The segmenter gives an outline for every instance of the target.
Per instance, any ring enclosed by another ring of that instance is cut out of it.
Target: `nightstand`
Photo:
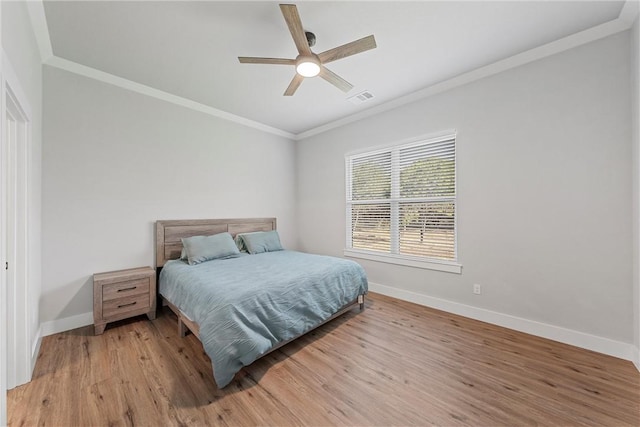
[[[103,333],[107,323],[128,318],[142,314],[146,314],[150,320],[155,319],[156,315],[156,275],[155,270],[149,267],[142,267],[130,269],[94,274],[93,278],[94,310],[94,329],[96,336]]]

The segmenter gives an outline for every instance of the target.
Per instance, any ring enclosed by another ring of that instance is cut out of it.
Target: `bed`
[[[364,270],[355,262],[339,258],[308,254],[286,250],[276,250],[253,254],[244,253],[191,265],[183,259],[183,240],[197,236],[212,236],[228,232],[234,239],[238,234],[261,232],[260,235],[275,235],[276,218],[253,218],[249,219],[172,220],[156,221],[156,265],[158,273],[159,293],[164,302],[177,316],[179,335],[184,336],[189,330],[201,341],[212,362],[215,382],[221,389],[229,384],[237,372],[259,358],[359,305],[362,311],[368,284]]]

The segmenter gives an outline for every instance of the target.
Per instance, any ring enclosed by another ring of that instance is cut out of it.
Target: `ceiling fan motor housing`
[[[315,45],[316,41],[316,37],[314,33],[307,31],[305,31],[306,38],[308,43],[309,47],[313,47]]]

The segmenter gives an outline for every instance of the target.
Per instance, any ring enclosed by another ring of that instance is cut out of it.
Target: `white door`
[[[7,314],[7,390],[30,381],[31,375],[31,366],[28,295],[30,290],[27,275],[27,170],[29,131],[29,123],[19,103],[8,85],[5,85],[5,117],[4,130],[5,134],[6,176],[5,198],[6,208],[5,227],[6,253],[5,262],[0,267],[5,269]]]
[[[0,426],[7,425],[6,402],[6,320],[6,283],[4,269],[0,267]],[[2,138],[4,127],[2,118],[0,115],[0,263],[4,260],[5,249],[3,244],[4,240],[5,231],[3,226],[5,221],[4,193],[3,189],[4,183],[4,174],[5,170]],[[4,81],[2,63],[4,55],[0,55],[0,83]],[[0,46],[2,46],[2,27],[1,22],[2,8],[0,4]],[[1,102],[0,103],[0,112],[2,111]],[[3,86],[0,84],[0,90]],[[2,97],[0,94],[0,101]]]
[[[30,106],[6,54],[2,51],[0,66],[0,251],[0,425],[5,424],[7,419],[6,406],[6,391],[31,380],[31,346],[32,328],[29,315],[38,308],[27,304],[31,300],[38,300],[31,293],[30,284],[27,276],[29,255],[28,250],[28,176],[31,137]]]
[[[0,426],[7,425],[6,402],[7,378],[7,354],[6,343],[7,333],[6,320],[8,319],[6,311],[7,306],[6,301],[6,271],[4,267],[4,263],[6,251],[6,205],[5,194],[6,172],[6,157],[4,139],[4,118],[0,115]],[[2,84],[0,84],[0,100],[3,98],[3,91]],[[0,83],[3,81],[2,75],[0,67]],[[3,109],[0,102],[0,113]]]
[[[5,205],[4,230],[5,255],[2,267],[5,271],[7,331],[7,390],[15,387],[16,379],[15,372],[12,368],[15,364],[15,334],[13,330],[16,309],[15,304],[15,270],[13,267],[10,273],[8,269],[9,262],[13,263],[15,240],[15,227],[12,226],[15,220],[15,204],[13,200],[15,197],[15,177],[11,175],[15,174],[15,161],[14,157],[15,149],[15,143],[16,125],[15,121],[11,119],[11,115],[6,111],[5,121],[4,125],[5,133],[4,151],[5,157],[5,196],[4,201]]]

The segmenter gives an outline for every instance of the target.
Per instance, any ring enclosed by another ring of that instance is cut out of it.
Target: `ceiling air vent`
[[[364,103],[374,98],[374,95],[370,92],[366,90],[347,98],[347,99],[350,103],[358,105]]]

